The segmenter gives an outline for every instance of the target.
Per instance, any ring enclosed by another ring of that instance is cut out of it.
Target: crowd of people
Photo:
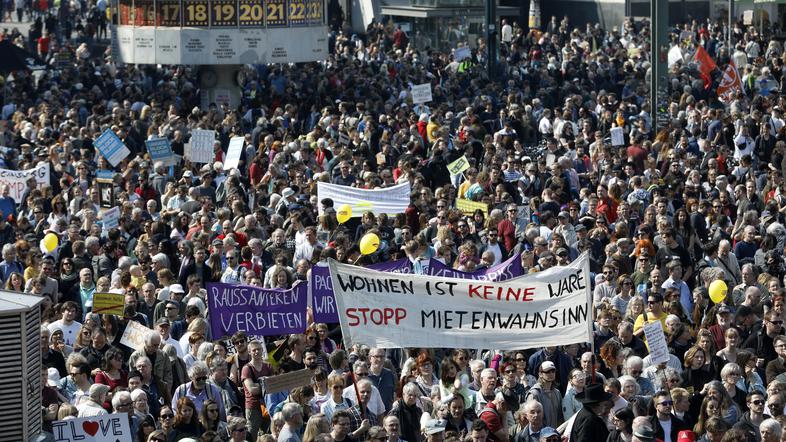
[[[49,164],[49,186],[29,182],[17,198],[8,185],[0,191],[0,281],[6,289],[41,297],[44,430],[60,419],[126,413],[136,441],[449,441],[770,442],[786,440],[786,334],[784,330],[786,213],[783,176],[786,169],[786,54],[768,30],[734,24],[730,48],[723,23],[690,21],[672,30],[671,45],[680,45],[683,57],[671,65],[665,106],[652,112],[648,97],[648,23],[629,20],[616,29],[552,19],[540,30],[526,31],[513,21],[501,23],[498,78],[488,79],[485,41],[473,42],[469,58],[424,47],[391,23],[372,22],[365,33],[353,34],[347,24],[330,29],[330,59],[320,63],[242,67],[242,101],[200,108],[197,70],[187,66],[121,65],[52,26],[50,47],[36,49],[50,68],[34,75],[23,70],[5,78],[0,113],[0,167],[19,171]],[[257,337],[211,335],[206,283],[219,282],[285,289],[308,279],[311,267],[330,258],[362,266],[406,257],[416,265],[432,258],[469,273],[519,255],[525,274],[569,263],[583,253],[589,254],[592,277],[594,342],[523,350],[344,347],[339,324],[310,323],[303,334]],[[405,213],[366,214],[339,225],[333,201],[316,197],[317,181],[374,190],[408,182],[413,192]],[[145,139],[167,137],[175,154],[183,156],[194,129],[215,130],[214,162],[195,165],[187,155],[171,169],[147,156]],[[266,393],[264,378],[303,369],[313,370],[313,383],[286,392]],[[643,330],[647,322],[661,321],[670,353],[668,363],[652,364]],[[110,128],[131,151],[115,168],[95,148],[96,137]],[[725,67],[734,61],[744,87],[724,102],[715,93]],[[124,296],[123,315],[93,313],[94,293],[118,293]],[[151,330],[135,349],[120,342],[131,320]],[[230,137],[246,137],[238,168],[224,169]],[[719,67],[710,77],[699,73],[692,57],[701,46]],[[382,240],[377,252],[361,256],[358,241],[370,231]],[[431,83],[433,101],[414,104],[410,86]],[[708,296],[708,286],[719,279],[729,286],[727,298],[716,304]],[[120,208],[118,227],[104,228],[103,215],[111,206]],[[451,177],[446,166],[464,155],[472,167]],[[460,198],[486,207],[466,213],[455,206]],[[610,142],[612,128],[623,128],[623,144]],[[74,43],[79,44],[72,59],[56,55]],[[44,237],[53,234],[59,239],[54,249]],[[2,34],[23,46],[24,37]]]

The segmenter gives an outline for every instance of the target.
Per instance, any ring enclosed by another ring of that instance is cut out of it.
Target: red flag
[[[717,68],[717,66],[709,55],[703,47],[699,46],[694,58],[695,62],[697,63],[698,67],[701,77],[704,81],[705,89],[710,87],[711,81],[711,72]]]
[[[741,79],[738,71],[733,61],[731,61],[724,72],[717,90],[717,95],[720,100],[726,103],[730,102],[736,93],[743,90]]]

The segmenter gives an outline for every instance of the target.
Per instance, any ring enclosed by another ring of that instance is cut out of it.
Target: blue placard
[[[146,140],[145,144],[152,161],[161,161],[166,165],[171,165],[174,159],[170,141],[166,138],[155,138],[150,140]]]
[[[107,129],[95,140],[94,145],[113,167],[115,167],[130,154],[130,151],[114,132],[110,129]]]

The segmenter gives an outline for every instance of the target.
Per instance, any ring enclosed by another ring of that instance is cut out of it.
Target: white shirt
[[[47,327],[51,335],[57,328],[63,332],[63,337],[65,345],[74,346],[77,336],[81,330],[82,324],[76,321],[72,321],[71,325],[66,325],[62,319],[49,324]]]

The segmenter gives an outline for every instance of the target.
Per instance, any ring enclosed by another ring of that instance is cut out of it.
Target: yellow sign
[[[93,299],[93,313],[110,314],[121,316],[123,315],[124,307],[124,295],[112,293],[95,293]]]
[[[446,166],[448,170],[451,175],[456,175],[460,174],[466,170],[470,168],[469,162],[464,154],[461,157]]]
[[[483,211],[484,215],[488,215],[488,209],[487,204],[480,202],[476,202],[466,199],[456,199],[456,207],[460,210],[466,215],[472,215],[475,210],[479,209]]]

